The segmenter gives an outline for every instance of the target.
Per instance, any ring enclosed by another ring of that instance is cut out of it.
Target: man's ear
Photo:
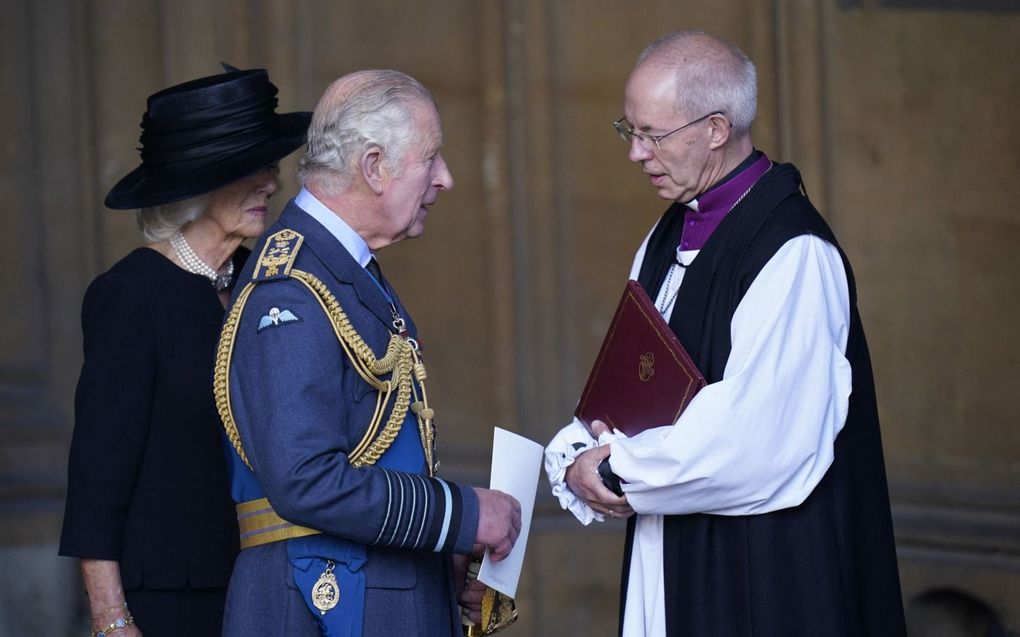
[[[708,130],[710,137],[710,142],[709,149],[714,150],[723,146],[728,140],[731,130],[731,125],[727,118],[721,114],[714,114],[708,118]]]
[[[362,153],[360,164],[361,176],[368,187],[377,195],[382,194],[384,186],[388,178],[387,172],[383,164],[383,159],[382,150],[377,146],[371,146]]]

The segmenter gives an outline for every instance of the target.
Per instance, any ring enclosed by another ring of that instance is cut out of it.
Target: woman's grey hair
[[[136,214],[136,219],[144,239],[148,242],[156,242],[168,240],[185,225],[200,216],[206,208],[208,201],[208,195],[202,195],[177,202],[140,209]]]
[[[329,194],[338,195],[350,186],[359,167],[358,159],[365,150],[374,146],[383,150],[383,165],[395,175],[400,175],[402,157],[423,132],[416,130],[413,107],[423,102],[435,105],[434,97],[420,82],[402,72],[391,70],[370,70],[356,72],[337,81],[318,105],[309,129],[305,156],[298,163],[298,176],[303,186],[312,181]],[[348,90],[345,84],[354,86]]]
[[[695,30],[684,30],[667,34],[648,45],[638,57],[636,67],[647,61],[675,67],[677,75],[677,109],[692,118],[720,111],[728,118],[737,137],[749,133],[756,114],[757,90],[757,72],[754,63],[734,44],[704,32]]]

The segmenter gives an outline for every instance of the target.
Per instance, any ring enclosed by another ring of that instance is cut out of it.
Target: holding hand
[[[490,549],[490,559],[497,561],[504,559],[511,551],[521,531],[521,507],[519,502],[511,496],[500,491],[474,487],[479,503],[479,518],[475,543],[481,545],[481,550]]]
[[[603,445],[581,453],[566,470],[565,479],[568,487],[592,509],[610,517],[626,518],[635,513],[624,496],[618,496],[606,488],[598,471],[599,464],[611,455],[610,445]],[[592,432],[596,438],[610,429],[601,421],[596,420],[592,424]]]

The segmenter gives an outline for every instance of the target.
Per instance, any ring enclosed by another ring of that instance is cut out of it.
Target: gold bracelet
[[[122,611],[122,610],[126,611],[127,607],[127,603],[126,601],[116,606],[110,607],[102,611],[96,616],[115,611]]]
[[[134,620],[131,614],[129,612],[126,617],[116,619],[103,629],[91,633],[91,637],[109,637],[109,634],[113,632],[122,630],[133,624]]]

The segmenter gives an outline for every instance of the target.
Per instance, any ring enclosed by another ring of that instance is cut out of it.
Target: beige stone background
[[[446,475],[485,483],[494,424],[545,442],[569,416],[621,290],[633,251],[662,208],[608,124],[620,114],[624,78],[643,44],[676,27],[694,26],[729,37],[760,65],[760,109],[754,139],[772,158],[799,164],[811,196],[833,226],[856,267],[860,303],[874,356],[905,603],[932,589],[952,587],[985,601],[1013,631],[1020,631],[1020,435],[1016,406],[1020,391],[1020,267],[1020,180],[1020,2],[1013,0],[374,0],[3,0],[0,4],[0,195],[4,200],[0,340],[0,635],[82,635],[87,631],[75,562],[56,556],[75,380],[80,362],[79,306],[87,282],[139,242],[132,215],[103,209],[104,192],[137,163],[138,125],[147,95],[165,86],[217,71],[218,61],[269,69],[285,109],[310,109],[331,79],[360,67],[393,67],[412,73],[433,90],[440,105],[456,187],[437,205],[424,238],[386,250],[384,264],[428,340],[432,401],[438,408]],[[543,477],[519,598],[521,620],[506,636],[615,635],[622,524],[582,529],[554,504]],[[293,193],[292,160],[285,165],[285,192]]]

